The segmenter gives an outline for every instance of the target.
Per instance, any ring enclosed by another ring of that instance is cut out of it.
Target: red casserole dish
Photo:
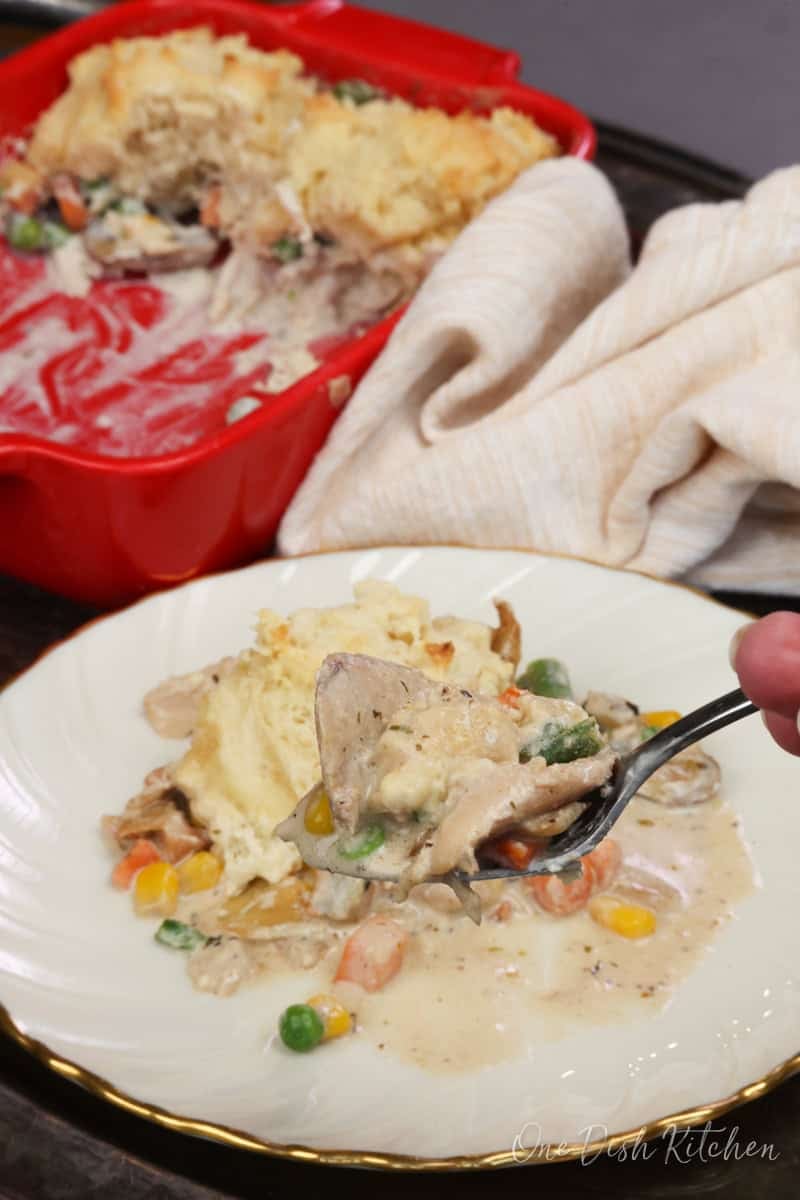
[[[116,458],[29,435],[0,434],[0,570],[77,600],[111,608],[149,591],[246,561],[265,551],[295,490],[326,437],[341,407],[340,391],[331,381],[347,375],[353,388],[384,345],[400,314],[395,313],[358,337],[331,350],[321,367],[269,401],[256,413],[181,450],[156,457]],[[253,45],[267,50],[284,46],[301,56],[309,71],[330,81],[360,77],[418,105],[436,105],[451,113],[467,109],[485,111],[504,104],[526,113],[558,140],[565,153],[589,159],[595,150],[595,133],[588,119],[563,101],[518,83],[518,55],[410,21],[329,0],[270,7],[230,0],[139,0],[114,6],[46,38],[0,65],[0,136],[20,136],[65,87],[67,62],[87,47],[119,37],[154,35],[203,24],[220,34],[246,33]],[[3,342],[3,314],[0,308],[0,354]]]

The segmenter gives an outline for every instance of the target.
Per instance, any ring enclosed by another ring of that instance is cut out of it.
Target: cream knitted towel
[[[800,166],[778,171],[754,187],[743,202],[689,206],[666,215],[653,227],[632,273],[622,212],[604,176],[588,163],[565,158],[534,166],[467,228],[427,279],[379,359],[365,376],[285,515],[278,535],[281,553],[391,543],[445,542],[563,552],[716,587],[800,592]]]

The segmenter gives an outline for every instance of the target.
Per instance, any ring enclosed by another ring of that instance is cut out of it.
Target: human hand
[[[788,612],[775,612],[739,630],[730,646],[731,663],[739,678],[741,687],[750,700],[760,708],[765,725],[779,746],[790,753],[800,756],[800,614]]]

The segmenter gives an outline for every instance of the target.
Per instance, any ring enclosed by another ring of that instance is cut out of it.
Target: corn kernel
[[[170,916],[175,911],[179,890],[179,881],[177,871],[171,864],[164,862],[156,862],[143,867],[136,875],[134,886],[134,908],[139,915],[156,915],[164,917]]]
[[[654,932],[657,924],[655,915],[650,909],[640,905],[622,902],[610,896],[596,896],[589,902],[589,910],[591,917],[599,924],[621,936],[631,939],[648,937]]]
[[[316,1010],[324,1022],[324,1035],[323,1040],[328,1040],[342,1036],[350,1032],[352,1025],[352,1019],[350,1014],[347,1010],[334,996],[326,994],[318,994],[308,1000],[308,1005]]]
[[[325,790],[321,790],[307,806],[304,819],[304,825],[307,832],[320,837],[331,835],[334,831],[334,825],[330,802]]]
[[[681,713],[674,710],[659,710],[640,714],[640,720],[644,725],[656,730],[660,730],[672,724],[681,719]]]
[[[213,854],[207,851],[201,851],[194,854],[177,868],[181,892],[193,893],[213,888],[219,881],[222,871],[222,865],[219,859]]]

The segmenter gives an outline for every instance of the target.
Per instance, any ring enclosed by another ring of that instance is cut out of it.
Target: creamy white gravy
[[[188,960],[194,986],[225,996],[241,984],[319,964],[314,980],[298,987],[298,1002],[314,991],[334,992],[356,1016],[356,1036],[369,1038],[380,1050],[437,1073],[464,1072],[517,1056],[522,1043],[559,1040],[577,1029],[626,1022],[662,1009],[708,948],[738,902],[754,888],[754,869],[735,813],[720,799],[687,808],[668,808],[640,797],[632,803],[612,833],[623,849],[623,869],[606,893],[651,908],[658,918],[655,933],[646,939],[629,940],[600,926],[585,910],[564,918],[543,913],[521,883],[481,885],[485,915],[479,928],[465,915],[447,887],[436,885],[436,907],[429,903],[431,889],[415,889],[404,905],[393,904],[390,889],[376,905],[413,931],[401,972],[381,991],[371,995],[351,984],[332,984],[344,940],[353,925],[333,926],[321,921],[302,938],[296,926],[273,929],[277,941],[213,944]],[[204,910],[219,897],[213,892],[183,898],[176,916],[201,925]],[[497,905],[510,900],[510,920],[496,920]]]
[[[635,800],[614,831],[625,852],[623,873],[608,893],[645,902],[657,909],[658,926],[649,939],[628,940],[599,926],[586,910],[568,917],[552,917],[532,907],[504,924],[485,918],[479,929],[463,916],[428,921],[413,937],[402,970],[382,993],[361,996],[356,1006],[359,1030],[387,1052],[436,1072],[462,1072],[515,1056],[534,1030],[538,1040],[557,1040],[581,1026],[623,1022],[663,1007],[709,946],[738,901],[753,889],[755,874],[734,813],[719,799],[690,809],[667,809],[642,799]],[[649,897],[641,888],[645,875],[661,881]]]
[[[1,319],[8,322],[18,310],[49,302],[50,312],[22,325],[0,358],[0,391],[4,396],[0,431],[32,433],[65,444],[80,444],[108,455],[168,454],[192,444],[203,434],[224,428],[224,412],[215,415],[209,429],[191,416],[197,410],[213,409],[217,399],[239,381],[265,398],[292,385],[319,365],[319,344],[329,338],[350,336],[372,323],[404,297],[392,279],[375,280],[365,267],[327,271],[323,261],[317,273],[281,271],[279,287],[259,259],[235,251],[221,266],[154,273],[143,280],[106,280],[90,291],[97,269],[76,237],[41,262],[39,270],[21,278],[16,297]],[[151,326],[128,317],[126,294],[140,292],[143,286],[162,292],[162,312]],[[174,356],[181,363],[181,354],[194,356],[179,384],[153,386],[151,373]],[[49,383],[46,367],[71,350],[80,358],[66,371],[58,365]],[[241,335],[258,339],[245,350],[223,354],[226,346]],[[106,332],[99,340],[90,331],[96,323]],[[110,397],[98,408],[97,396]],[[206,371],[207,360],[218,365]]]

